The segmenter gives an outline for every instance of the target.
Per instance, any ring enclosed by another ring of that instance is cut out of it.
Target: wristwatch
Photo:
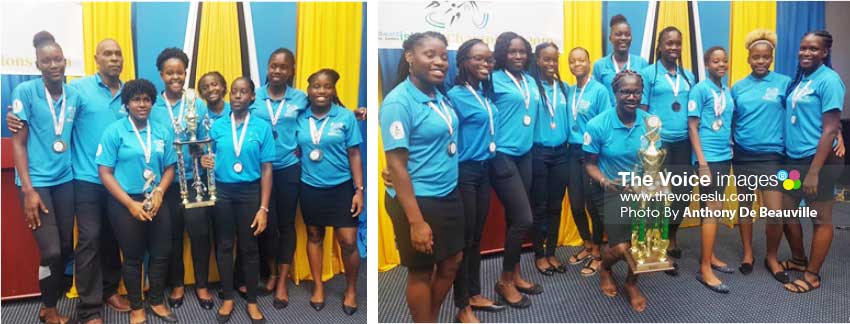
[[[363,186],[355,186],[355,190],[358,191],[365,191],[365,187]]]
[[[269,209],[267,207],[261,206],[260,205],[259,209],[264,211],[268,213],[269,211]]]

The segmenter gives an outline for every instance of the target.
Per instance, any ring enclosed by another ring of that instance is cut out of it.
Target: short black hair
[[[324,68],[315,72],[308,77],[308,84],[312,84],[317,77],[321,75],[325,75],[329,77],[333,83],[335,92],[336,92],[336,85],[340,77],[339,73],[333,69],[328,68]],[[345,107],[342,103],[337,94],[334,94],[333,102],[340,106]]]
[[[240,76],[232,81],[231,84],[231,89],[235,83],[241,80],[243,80],[247,82],[252,93],[255,93],[255,87],[254,83],[250,77],[246,76]]]
[[[532,49],[530,43],[523,37],[513,32],[502,32],[497,38],[494,47],[493,55],[495,59],[495,69],[505,69],[507,64],[508,49],[512,40],[517,39],[522,40],[527,57],[523,70],[527,70],[531,61]]]
[[[198,87],[200,91],[200,89],[202,82],[205,78],[210,77],[217,78],[226,90],[227,88],[227,83],[224,77],[220,72],[216,71],[212,71],[204,74],[198,79]]]
[[[176,58],[183,62],[184,67],[188,67],[189,61],[187,54],[180,49],[175,47],[170,47],[172,48],[167,48],[160,52],[156,60],[156,64],[158,71],[162,71],[163,65],[165,61],[172,58]]]
[[[154,104],[157,99],[157,92],[155,86],[149,81],[145,79],[137,79],[126,82],[121,92],[121,101],[123,105],[127,105],[131,99],[137,95],[142,94],[147,94],[151,100],[151,103]]]

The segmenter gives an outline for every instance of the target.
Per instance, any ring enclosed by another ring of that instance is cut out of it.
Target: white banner
[[[382,1],[378,3],[380,13],[378,42],[379,48],[402,48],[403,41],[412,33],[428,31],[436,31],[445,35],[449,43],[449,49],[455,49],[466,40],[479,37],[493,47],[496,38],[501,32],[511,31],[523,36],[534,46],[543,42],[554,42],[563,49],[563,30],[564,26],[563,9],[563,2],[547,1],[498,2],[486,1],[438,1],[416,2],[390,2]]]
[[[61,46],[65,57],[68,61],[65,74],[69,76],[84,76],[83,24],[82,3],[76,2],[50,2],[46,3],[38,2],[31,3],[19,2],[4,2],[0,6],[0,31],[2,35],[0,43],[2,65],[0,74],[37,75],[42,73],[35,67],[35,51],[32,41],[34,35],[40,31],[49,31]]]

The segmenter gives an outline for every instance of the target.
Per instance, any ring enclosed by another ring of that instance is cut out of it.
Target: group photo
[[[378,192],[378,322],[846,322],[848,247],[850,240],[850,172],[845,155],[850,116],[845,82],[850,76],[850,35],[846,35],[849,6],[835,2],[711,2],[654,0],[629,2],[488,2],[482,1],[382,2],[378,4],[379,107]]]
[[[366,122],[366,3],[357,2],[67,2],[51,3],[11,3],[2,5],[2,193],[2,314],[4,323],[281,323],[304,322],[366,323]]]

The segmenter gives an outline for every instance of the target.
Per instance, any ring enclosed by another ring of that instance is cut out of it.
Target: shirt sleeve
[[[822,82],[819,90],[821,94],[821,111],[825,112],[837,109],[842,112],[846,88],[839,78],[830,78]]]
[[[583,151],[593,154],[599,154],[602,149],[602,133],[597,123],[592,122],[587,124],[586,130],[583,136],[583,143],[582,147]]]
[[[263,140],[261,144],[261,163],[271,162],[275,161],[275,143],[271,129],[270,123],[266,125],[268,126],[262,128],[262,135]]]
[[[597,92],[597,98],[595,99],[595,103],[598,107],[596,114],[602,113],[610,108],[615,107],[610,103],[615,102],[612,94],[604,88]]]
[[[32,104],[30,96],[28,96],[26,91],[24,90],[22,86],[17,86],[13,91],[12,113],[19,119],[23,121],[27,121]]]
[[[643,92],[641,100],[641,105],[648,105],[650,98],[650,91],[653,86],[653,80],[650,79],[646,69],[643,69],[640,73],[643,80]],[[617,90],[612,90],[615,91]]]
[[[176,152],[173,145],[169,144],[174,142],[174,137],[173,132],[166,128],[165,136],[162,137],[165,142],[163,156],[163,168],[167,167],[177,163],[177,157]]]
[[[103,134],[102,136],[96,152],[96,158],[95,160],[96,164],[114,168],[117,162],[118,152],[121,142],[115,127],[109,127]]]
[[[411,129],[411,117],[405,107],[399,103],[392,103],[382,106],[379,115],[379,121],[381,125],[382,137],[384,151],[389,151],[400,148],[409,149],[409,133]]]
[[[703,104],[705,100],[704,91],[700,86],[689,91],[689,97],[687,110],[688,112],[688,117],[695,117],[700,118]]]
[[[596,80],[604,85],[601,74],[601,65],[602,59],[601,59],[599,60],[598,60],[593,64],[591,77]]]
[[[346,147],[352,147],[359,146],[362,142],[359,124],[355,117],[353,113],[347,113],[346,119],[346,123],[348,130],[345,135],[346,137],[345,139]]]

